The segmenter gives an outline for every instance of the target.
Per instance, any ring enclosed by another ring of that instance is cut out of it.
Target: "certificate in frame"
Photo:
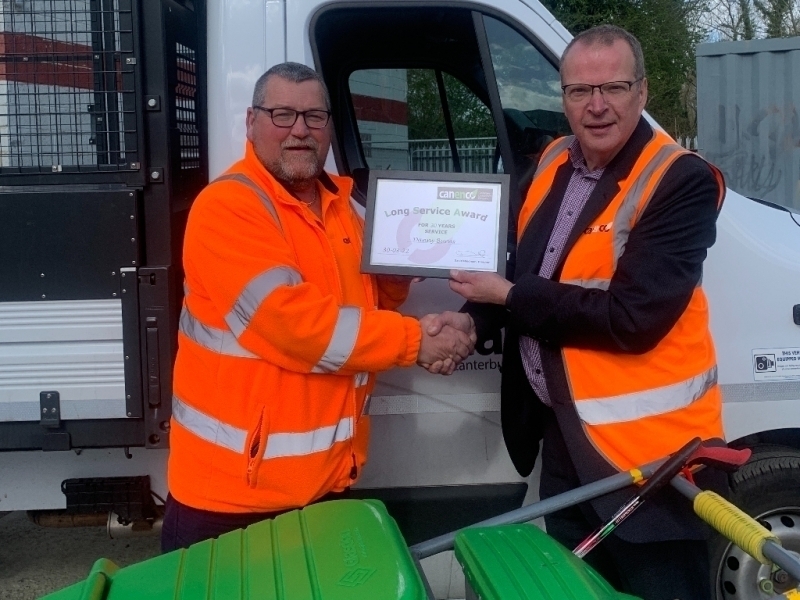
[[[360,271],[367,273],[448,278],[451,269],[494,272],[504,276],[507,250],[509,176],[504,174],[480,174],[392,171],[370,171],[366,208],[364,241]]]

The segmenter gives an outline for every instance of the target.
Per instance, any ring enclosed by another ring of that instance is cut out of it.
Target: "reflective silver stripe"
[[[673,161],[686,151],[676,144],[668,144],[659,150],[639,175],[629,189],[614,217],[613,226],[613,268],[615,272],[619,258],[624,251],[631,230],[634,224],[634,217],[641,206],[640,215],[651,198],[644,198],[645,191],[654,173],[666,163]],[[651,195],[658,185],[658,181],[651,189]]]
[[[369,372],[362,372],[355,375],[355,388],[361,387],[367,384],[369,376]]]
[[[297,271],[289,267],[281,266],[272,268],[258,275],[249,282],[235,302],[231,311],[225,316],[225,320],[233,333],[238,337],[246,329],[257,309],[270,294],[278,287],[282,285],[296,285],[302,282],[302,277]]]
[[[361,414],[364,415],[368,415],[369,413],[370,408],[372,399],[372,395],[367,395],[365,399]]]
[[[181,314],[179,324],[179,331],[194,342],[211,351],[225,355],[248,358],[259,358],[240,345],[231,331],[216,328],[203,324],[189,312],[188,308],[184,305]]]
[[[348,440],[353,436],[353,421],[352,417],[341,418],[337,425],[322,427],[309,432],[297,433],[274,433],[269,435],[264,453],[264,459],[306,455],[327,450],[336,443]]]
[[[573,279],[571,280],[564,280],[559,282],[562,283],[580,286],[586,288],[608,290],[611,279]]]
[[[361,315],[361,309],[356,307],[343,307],[339,309],[339,313],[332,337],[326,350],[316,366],[312,368],[312,373],[332,373],[338,371],[346,362],[350,356],[355,346],[359,330]]]
[[[574,136],[566,136],[556,140],[549,145],[537,166],[536,172],[534,177],[537,176],[551,165],[557,157],[561,155],[562,152],[566,151],[574,140]]]
[[[686,407],[705,395],[707,391],[717,383],[717,367],[715,366],[706,372],[679,383],[641,392],[611,397],[576,401],[575,406],[581,420],[588,425],[605,425],[630,421],[666,413]]]
[[[263,189],[262,189],[248,177],[241,173],[230,173],[232,174],[222,175],[211,182],[212,184],[223,181],[235,181],[244,185],[251,189],[259,198],[267,210],[272,216],[276,224],[283,235],[283,228],[276,209],[272,201]]]
[[[263,457],[267,459],[292,456],[301,456],[329,449],[336,443],[351,439],[353,434],[353,417],[344,417],[336,424],[301,433],[274,433],[269,435]],[[173,416],[177,423],[197,436],[211,443],[224,447],[241,454],[245,453],[247,431],[224,423],[190,406],[177,397],[173,395]]]
[[[244,455],[247,434],[245,430],[226,424],[190,406],[173,394],[172,403],[172,414],[175,421],[195,435],[211,443],[227,448]]]

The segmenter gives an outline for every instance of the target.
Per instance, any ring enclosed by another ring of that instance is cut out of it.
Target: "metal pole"
[[[781,568],[797,580],[800,580],[800,560],[781,546],[772,541],[766,541],[762,550],[763,554]],[[694,499],[702,490],[687,480],[683,476],[679,475],[671,479],[671,485],[683,495],[693,501]]]
[[[436,600],[435,596],[431,588],[418,557],[412,554],[412,559],[415,566],[418,572],[423,583],[424,588],[426,596],[426,600]]]
[[[635,482],[631,472],[623,472],[533,504],[529,505],[469,526],[470,528],[529,522],[534,519],[629,486]],[[456,535],[461,530],[457,530],[417,544],[409,548],[413,557],[420,559],[440,553],[453,548]],[[642,478],[648,479],[664,461],[662,460],[644,466],[639,469]]]

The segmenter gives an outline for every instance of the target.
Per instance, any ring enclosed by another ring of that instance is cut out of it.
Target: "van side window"
[[[497,140],[490,110],[467,86],[451,75],[432,69],[366,69],[353,72],[349,78],[349,87],[364,158],[370,169],[386,169],[419,171],[491,173],[495,162]]]
[[[484,23],[504,117],[520,183],[520,189],[526,189],[533,175],[541,153],[548,143],[554,139],[571,133],[569,125],[563,112],[560,76],[558,71],[537,48],[511,27],[489,16],[484,16]]]

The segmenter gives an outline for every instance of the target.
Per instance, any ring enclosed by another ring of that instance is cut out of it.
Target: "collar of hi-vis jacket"
[[[594,220],[620,190],[620,184],[630,173],[646,145],[653,139],[654,131],[644,117],[641,117],[631,136],[621,150],[609,163],[596,185],[573,227],[570,233],[556,271],[560,271],[560,266],[582,231]],[[524,205],[520,215],[517,229],[520,240],[525,232],[533,223],[535,217],[545,205],[554,202],[561,203],[570,178],[555,176],[553,182],[562,181],[563,185],[551,188],[544,198],[532,212],[527,212]],[[571,172],[574,168],[571,162],[567,159],[557,170],[567,169]]]
[[[353,206],[351,195],[354,180],[346,176],[332,175],[323,171],[317,179],[323,187],[322,208],[325,215],[333,204],[341,223],[356,241],[355,251],[360,255],[362,250],[361,231],[363,220]],[[258,186],[266,192],[271,201],[301,214],[310,223],[310,212],[303,209],[302,202],[293,196],[265,167],[256,154],[252,142],[247,140],[244,158],[229,169],[228,173],[243,172]],[[373,278],[367,274],[361,274],[368,304],[377,306],[377,291],[374,286]],[[279,214],[273,214],[275,218],[280,222]]]
[[[246,141],[245,155],[242,164],[246,170],[249,177],[266,190],[273,201],[296,208],[300,207],[301,201],[294,197],[264,166],[256,154],[252,142]],[[330,192],[330,202],[340,202],[348,206],[353,185],[352,180],[348,177],[333,175],[323,171],[318,180],[326,191]]]

